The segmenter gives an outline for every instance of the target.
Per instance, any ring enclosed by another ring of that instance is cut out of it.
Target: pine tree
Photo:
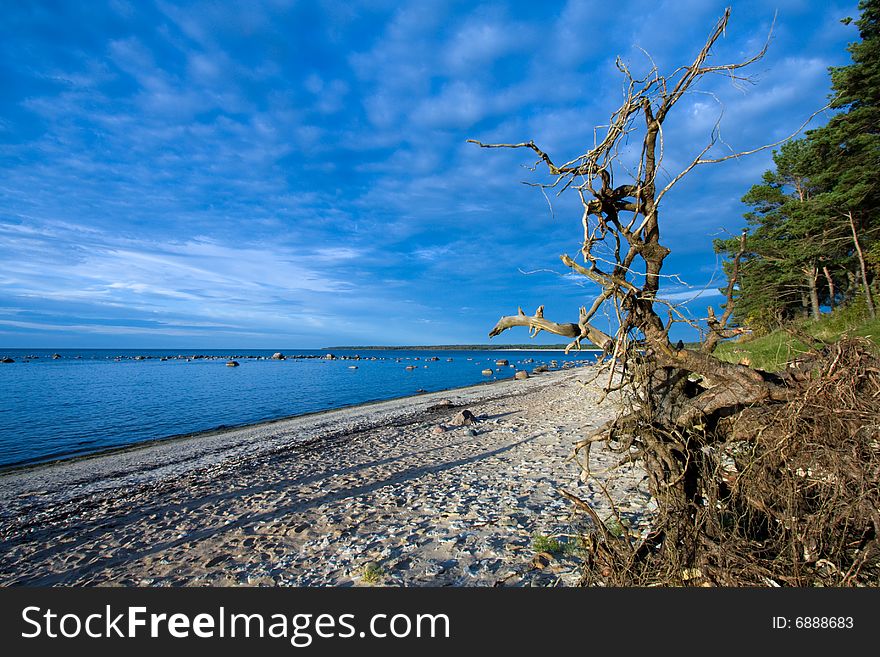
[[[859,278],[871,315],[875,314],[871,288],[874,277],[864,256],[865,252],[873,252],[880,232],[880,189],[877,178],[880,167],[880,1],[864,0],[858,5],[862,16],[856,21],[862,41],[850,44],[851,65],[830,68],[833,91],[832,107],[844,110],[832,118],[826,126],[807,133],[815,152],[816,169],[815,180],[826,189],[816,200],[817,210],[825,216],[828,228],[837,233],[850,232],[854,276]]]
[[[849,300],[859,291],[864,294],[871,317],[875,315],[872,290],[879,269],[871,263],[880,258],[880,187],[877,180],[880,169],[880,0],[863,0],[859,5],[861,16],[856,22],[862,40],[849,45],[852,64],[829,68],[832,85],[831,107],[840,110],[825,126],[808,132],[805,138],[787,144],[774,153],[775,170],[765,172],[761,184],[753,186],[741,200],[752,209],[744,215],[748,223],[747,248],[741,269],[735,319],[760,330],[804,313],[818,318],[821,306]],[[716,251],[732,256],[739,248],[739,240],[716,241]]]

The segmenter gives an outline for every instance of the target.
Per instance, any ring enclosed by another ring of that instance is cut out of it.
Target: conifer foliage
[[[839,110],[824,127],[807,132],[804,138],[788,143],[773,154],[775,168],[765,173],[760,183],[753,186],[742,200],[747,206],[746,251],[740,264],[734,318],[739,324],[761,332],[799,316],[819,317],[823,308],[831,308],[862,296],[872,318],[875,314],[876,285],[880,271],[880,230],[878,174],[880,170],[880,0],[863,0],[859,5],[860,17],[856,22],[861,40],[850,44],[851,64],[830,69],[832,87],[831,108]],[[740,250],[740,238],[715,241],[716,250],[731,257]]]

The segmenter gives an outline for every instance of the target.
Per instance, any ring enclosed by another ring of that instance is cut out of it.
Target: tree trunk
[[[829,304],[832,309],[835,307],[835,298],[836,294],[835,287],[834,283],[827,266],[823,266],[823,272],[825,276],[828,286],[829,294]]]
[[[865,261],[861,246],[857,236],[855,222],[851,211],[848,211],[847,213],[860,266],[862,280],[867,306],[871,319],[875,319],[876,315],[871,288],[867,277],[867,273]]]
[[[807,284],[809,292],[809,299],[812,316],[814,320],[818,320],[821,318],[821,314],[819,302],[817,285],[818,271],[817,267],[813,263],[810,267],[803,269],[807,279]]]

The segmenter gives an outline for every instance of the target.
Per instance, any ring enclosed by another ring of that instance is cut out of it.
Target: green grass
[[[534,534],[532,538],[532,548],[537,553],[545,552],[557,556],[571,556],[583,554],[585,547],[582,539],[570,536],[561,541],[553,537],[540,534]]]
[[[374,562],[368,562],[364,567],[362,571],[362,582],[369,584],[376,584],[380,582],[384,576],[384,572],[378,564]]]
[[[786,363],[809,351],[811,347],[781,329],[764,336],[742,340],[727,341],[718,346],[715,355],[722,360],[737,363],[746,359],[751,367],[768,371],[777,371],[784,368]],[[840,308],[823,316],[819,321],[801,320],[793,324],[797,329],[805,334],[826,342],[833,342],[839,339],[845,334],[851,337],[858,336],[869,338],[876,345],[880,345],[880,319],[869,320],[863,306],[858,304],[847,307]],[[821,346],[821,342],[817,341],[813,346]]]
[[[557,539],[541,534],[534,534],[532,542],[532,548],[537,552],[546,552],[552,554],[557,554],[563,550],[563,544]]]

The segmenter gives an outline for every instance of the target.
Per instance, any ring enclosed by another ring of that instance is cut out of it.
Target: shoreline
[[[223,425],[194,432],[175,434],[144,440],[129,444],[99,449],[93,452],[75,453],[65,456],[15,463],[7,465],[0,465],[0,479],[6,475],[46,467],[50,467],[142,449],[146,449],[166,443],[211,437],[228,432],[258,428],[286,421],[332,413],[336,411],[346,411],[391,402],[399,402],[431,395],[443,397],[461,391],[514,381],[512,377],[501,379],[494,378],[465,386],[446,388],[436,391],[420,392],[388,398],[370,400],[270,419],[233,425]],[[564,368],[554,371],[571,370],[580,367],[591,367],[591,365],[580,365],[574,368]]]
[[[562,487],[596,503],[604,513],[598,487],[578,481],[578,468],[566,459],[582,431],[602,423],[614,409],[609,404],[595,408],[596,388],[579,381],[593,369],[586,366],[545,373],[524,381],[496,381],[180,437],[60,462],[44,463],[0,473],[0,493],[7,501],[0,515],[0,585],[74,585],[177,586],[229,585],[338,586],[365,585],[360,571],[368,561],[381,565],[381,585],[406,586],[573,585],[578,577],[578,556],[573,549],[538,568],[531,560],[533,534],[556,536],[569,547],[586,520],[573,512],[557,492]],[[630,468],[605,482],[636,529],[648,523],[651,505],[639,469]],[[465,407],[479,418],[475,425],[457,427],[450,420]],[[596,450],[593,459],[608,465],[618,457]],[[455,406],[432,410],[443,398]]]

